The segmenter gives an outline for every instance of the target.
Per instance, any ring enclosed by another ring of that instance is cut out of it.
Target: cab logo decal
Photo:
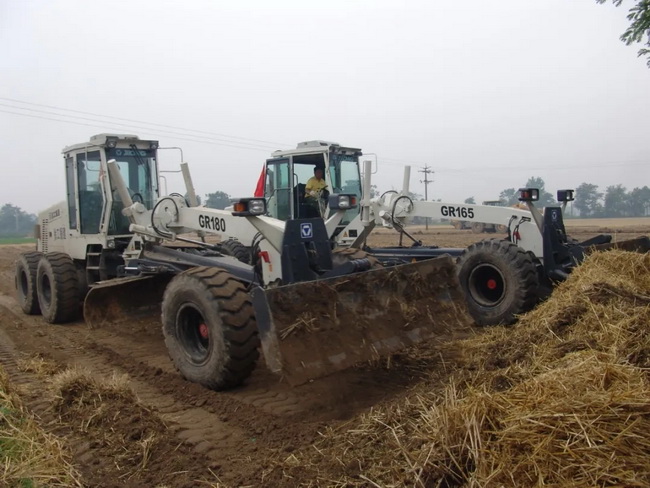
[[[309,239],[313,238],[313,228],[311,223],[301,223],[300,225],[300,229],[301,237],[304,239]]]

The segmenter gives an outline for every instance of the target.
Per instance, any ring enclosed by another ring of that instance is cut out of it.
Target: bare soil
[[[14,265],[19,254],[31,249],[32,245],[5,245],[0,248],[0,361],[28,407],[47,429],[63,439],[86,485],[107,487],[276,486],[275,464],[296,453],[309,450],[322,431],[344,425],[346,421],[378,404],[398,400],[425,375],[444,381],[444,375],[435,375],[441,370],[442,354],[415,369],[382,360],[294,387],[259,366],[245,386],[226,392],[215,392],[183,380],[174,369],[164,345],[160,328],[147,322],[108,322],[93,330],[82,321],[64,325],[49,325],[39,316],[24,316],[14,298]],[[48,392],[48,374],[22,371],[18,360],[36,357],[50,361],[59,370],[74,367],[85,369],[101,382],[115,373],[126,374],[135,398],[72,391],[71,397],[55,399]],[[650,234],[650,218],[600,222],[586,226],[567,223],[572,236],[581,241],[608,231],[619,240]],[[425,244],[446,247],[464,247],[478,240],[499,236],[492,234],[476,234],[441,225],[413,228],[413,235]],[[398,239],[394,232],[381,230],[372,235],[371,245],[397,245]],[[294,478],[294,486],[309,485],[310,479]],[[433,345],[448,354],[452,345]],[[98,405],[103,406],[98,417]]]

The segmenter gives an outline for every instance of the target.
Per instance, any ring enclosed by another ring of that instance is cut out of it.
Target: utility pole
[[[424,173],[424,179],[419,182],[424,183],[425,187],[424,191],[425,193],[425,201],[428,201],[428,185],[434,181],[429,179],[427,175],[435,173],[429,166],[425,164],[424,168],[418,172]],[[425,229],[428,230],[428,216],[425,219]]]

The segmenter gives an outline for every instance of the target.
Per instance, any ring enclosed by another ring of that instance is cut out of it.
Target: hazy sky
[[[650,184],[650,69],[636,55],[638,46],[626,46],[618,40],[628,24],[625,15],[633,2],[625,0],[620,8],[590,0],[451,0],[367,1],[360,0],[292,1],[0,0],[0,162],[2,169],[0,204],[12,203],[33,214],[65,197],[62,148],[103,132],[131,133],[160,140],[161,146],[182,146],[200,196],[220,189],[236,197],[251,195],[265,158],[275,149],[293,148],[298,141],[324,139],[378,154],[379,168],[374,180],[381,191],[401,187],[403,164],[413,164],[411,190],[424,195],[421,167],[427,164],[435,171],[428,197],[457,203],[473,195],[478,201],[497,198],[503,188],[522,186],[531,175],[544,178],[548,192],[592,182],[603,189],[619,182],[629,189]],[[178,151],[161,154],[162,169],[177,170]],[[169,173],[169,191],[183,191],[180,178]]]

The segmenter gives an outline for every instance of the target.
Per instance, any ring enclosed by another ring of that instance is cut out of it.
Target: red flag
[[[254,197],[264,197],[265,178],[266,176],[266,167],[263,167],[262,171],[258,180],[254,194]]]

